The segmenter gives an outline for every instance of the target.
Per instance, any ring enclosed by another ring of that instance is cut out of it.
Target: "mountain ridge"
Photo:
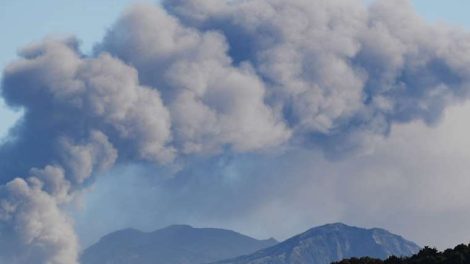
[[[150,232],[145,232],[131,228],[124,229],[105,235],[95,244],[84,251],[81,257],[81,264],[199,264],[203,263],[218,264],[326,264],[348,258],[369,256],[373,258],[384,259],[392,255],[401,256],[410,256],[421,249],[418,245],[386,230],[381,228],[363,228],[347,225],[343,223],[332,223],[312,228],[304,232],[289,238],[280,243],[273,239],[258,240],[231,230],[214,228],[195,228],[188,225],[173,225]]]
[[[409,256],[419,251],[420,247],[414,243],[405,239],[401,236],[393,234],[384,229],[378,228],[371,228],[367,229],[351,226],[341,223],[333,223],[312,228],[302,233],[292,237],[278,244],[268,248],[260,250],[252,254],[212,263],[213,264],[326,264],[346,258],[368,256],[382,259],[392,255],[402,256]]]
[[[149,264],[156,264],[160,263],[169,264],[188,264],[205,263],[236,256],[251,253],[263,248],[271,246],[279,242],[271,238],[264,240],[258,240],[231,230],[214,228],[194,228],[188,225],[173,225],[150,232],[145,232],[131,228],[116,231],[104,236],[96,243],[82,252],[81,259],[81,264],[126,264],[130,263]]]

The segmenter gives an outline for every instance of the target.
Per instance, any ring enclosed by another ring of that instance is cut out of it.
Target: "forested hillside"
[[[461,244],[457,246],[453,249],[448,249],[441,252],[433,248],[427,247],[423,248],[420,252],[410,257],[403,257],[401,258],[393,256],[385,260],[381,260],[372,258],[356,258],[346,259],[339,262],[335,262],[332,264],[466,264],[470,263],[470,244],[468,245]]]

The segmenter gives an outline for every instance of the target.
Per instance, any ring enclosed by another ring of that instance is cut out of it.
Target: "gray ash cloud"
[[[81,53],[74,38],[62,40],[49,39],[22,49],[17,60],[6,67],[3,74],[2,95],[9,106],[23,109],[24,115],[0,149],[0,209],[1,255],[11,263],[33,263],[68,264],[77,262],[78,245],[72,222],[61,208],[75,199],[93,180],[93,176],[118,164],[137,162],[167,164],[177,159],[198,155],[223,155],[228,152],[239,153],[261,152],[282,146],[292,145],[323,149],[326,155],[333,159],[373,144],[374,139],[388,135],[392,124],[421,120],[429,124],[437,123],[445,107],[468,98],[470,71],[470,35],[452,27],[428,24],[415,14],[407,1],[379,1],[367,9],[360,0],[294,0],[290,1],[272,0],[174,0],[158,5],[137,5],[127,10],[96,47],[95,55],[88,56]]]

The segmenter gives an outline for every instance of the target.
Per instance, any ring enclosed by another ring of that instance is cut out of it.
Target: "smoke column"
[[[0,260],[5,263],[78,264],[79,245],[72,221],[62,208],[79,198],[82,191],[93,183],[94,177],[118,164],[139,162],[163,165],[197,155],[213,156],[228,153],[261,153],[285,146],[298,146],[322,149],[330,159],[346,157],[348,153],[372,146],[375,139],[387,136],[392,124],[421,120],[431,125],[438,121],[446,106],[468,99],[470,88],[470,35],[452,27],[427,24],[413,12],[408,0],[378,1],[368,8],[359,0],[169,0],[160,5],[137,5],[127,10],[96,47],[92,57],[81,53],[76,39],[48,39],[22,49],[18,59],[6,67],[3,74],[2,94],[9,107],[23,109],[24,115],[0,147]]]

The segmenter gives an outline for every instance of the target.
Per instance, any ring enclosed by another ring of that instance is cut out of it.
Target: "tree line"
[[[423,248],[420,252],[410,257],[402,257],[392,256],[385,260],[376,259],[368,257],[358,258],[354,258],[346,259],[338,262],[334,262],[331,264],[470,264],[470,245],[461,244],[452,249],[448,249],[444,251],[439,251],[435,248],[427,247]]]

